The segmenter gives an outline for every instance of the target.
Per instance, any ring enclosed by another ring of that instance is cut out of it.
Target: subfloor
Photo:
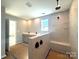
[[[23,43],[22,44],[18,44],[12,47],[11,48],[10,54],[9,52],[8,55],[6,58],[3,59],[28,59],[28,47],[27,49],[28,45]],[[51,50],[50,51],[46,59],[70,59],[68,55],[58,52]]]
[[[71,59],[69,55],[62,53],[56,51],[50,50],[49,55],[48,53],[47,59]]]
[[[16,45],[11,47],[10,49],[10,53],[7,54],[9,55],[5,58],[3,59],[28,59],[28,45],[23,43],[19,44]]]

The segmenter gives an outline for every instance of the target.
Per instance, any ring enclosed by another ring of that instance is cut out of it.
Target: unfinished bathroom
[[[78,43],[78,13],[78,1],[76,0],[1,0],[1,59],[78,59],[78,47],[77,49]]]

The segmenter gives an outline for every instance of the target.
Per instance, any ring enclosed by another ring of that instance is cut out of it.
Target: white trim
[[[1,55],[1,58],[5,58],[6,56],[7,55],[3,55],[2,57]]]

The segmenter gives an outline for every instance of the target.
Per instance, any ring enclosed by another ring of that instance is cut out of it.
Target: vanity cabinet
[[[29,59],[45,59],[48,53],[49,49],[49,35],[47,34],[45,35],[39,36],[35,38],[29,38]],[[36,45],[37,43],[37,47],[35,47]],[[42,43],[41,41],[42,39]]]
[[[29,40],[27,36],[24,34],[22,36],[23,43],[24,43],[28,44]]]

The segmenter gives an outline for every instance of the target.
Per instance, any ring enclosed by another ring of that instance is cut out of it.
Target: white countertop
[[[34,39],[41,36],[48,34],[49,33],[40,33],[34,36],[28,38],[30,39]]]
[[[49,32],[45,33],[37,33],[39,34],[33,33],[29,33],[25,32],[27,33],[23,33],[23,35],[28,35],[26,36],[30,39],[34,39],[41,36],[48,34],[49,34]],[[30,35],[30,36],[29,37],[29,35]],[[32,35],[34,36],[31,36]]]

